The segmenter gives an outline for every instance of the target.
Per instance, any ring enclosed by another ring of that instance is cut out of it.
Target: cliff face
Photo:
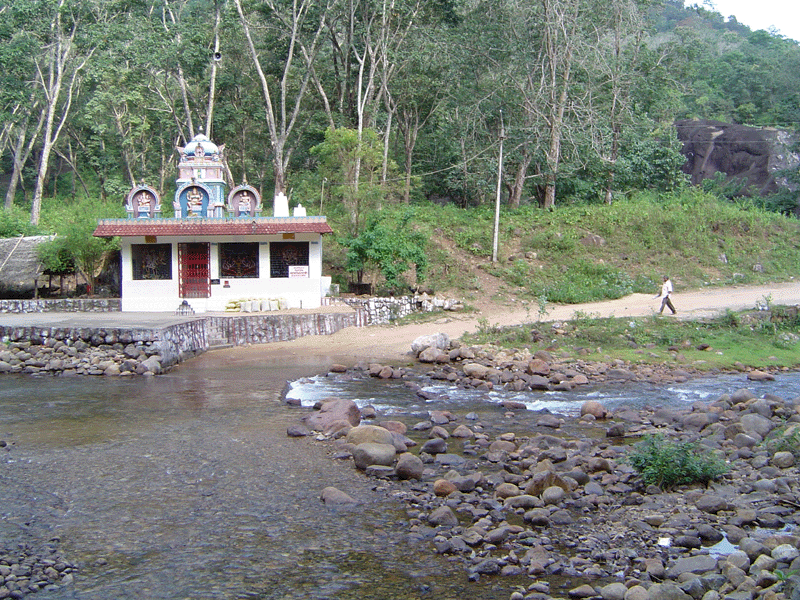
[[[769,195],[788,185],[786,181],[775,177],[775,172],[797,166],[800,162],[800,155],[789,150],[794,141],[788,132],[771,128],[761,128],[704,120],[678,120],[676,124],[678,138],[683,144],[682,152],[687,160],[682,170],[691,176],[691,183],[696,185],[720,172],[725,174],[727,182],[741,182],[747,184],[740,195]]]

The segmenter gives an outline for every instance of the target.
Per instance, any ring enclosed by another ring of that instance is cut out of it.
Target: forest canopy
[[[510,207],[534,203],[548,209],[564,202],[604,202],[633,189],[668,191],[682,184],[680,146],[673,130],[676,119],[698,118],[797,131],[800,112],[800,48],[796,41],[746,26],[700,6],[685,9],[681,0],[291,0],[10,0],[0,7],[0,170],[6,212],[23,210],[38,227],[43,198],[89,198],[108,203],[113,217],[130,187],[143,181],[167,197],[174,184],[175,149],[201,131],[225,148],[229,184],[248,182],[268,197],[279,191],[346,222],[349,235],[357,237],[369,221],[366,215],[387,203],[412,203],[427,199],[469,207],[494,201],[499,171],[502,199]]]

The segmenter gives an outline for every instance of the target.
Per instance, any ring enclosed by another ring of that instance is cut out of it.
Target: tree
[[[329,129],[325,133],[325,141],[311,149],[312,154],[318,157],[322,173],[330,183],[328,188],[330,196],[340,201],[345,208],[348,219],[347,234],[357,238],[362,228],[362,221],[370,210],[374,209],[393,189],[383,186],[380,174],[382,158],[382,148],[378,133],[371,129],[365,129],[360,137],[357,130],[344,128]]]
[[[402,139],[404,182],[403,200],[407,205],[410,200],[415,148],[421,132],[431,120],[442,103],[446,88],[443,79],[448,67],[448,58],[444,56],[434,37],[437,33],[433,27],[426,26],[417,29],[410,43],[403,50],[391,86],[388,81],[384,83],[388,116],[396,115],[397,125]],[[387,142],[384,154],[384,180],[388,158],[388,146]],[[384,138],[388,143],[388,135]]]
[[[355,273],[359,284],[363,283],[363,277],[365,270],[372,266],[376,267],[383,276],[389,292],[396,292],[405,289],[407,283],[402,276],[414,267],[415,283],[420,283],[424,281],[427,264],[426,248],[427,239],[421,232],[413,230],[413,211],[406,211],[395,217],[382,217],[374,215],[360,234],[343,239],[341,243],[347,248],[346,270],[351,273]]]
[[[592,34],[593,41],[588,47],[595,50],[590,56],[589,67],[594,76],[591,104],[583,119],[591,129],[593,147],[606,166],[604,201],[611,204],[614,190],[615,166],[620,156],[620,143],[625,127],[634,120],[631,113],[632,91],[639,74],[639,55],[643,45],[644,25],[642,17],[634,0],[613,0],[609,3],[604,3],[604,10],[599,10]]]
[[[333,0],[326,0],[325,6],[318,6],[310,0],[267,0],[259,5],[259,11],[246,14],[241,0],[234,0],[250,53],[250,57],[259,79],[271,145],[271,155],[274,171],[275,194],[286,192],[288,164],[296,141],[293,137],[299,123],[304,117],[301,110],[321,45],[325,22]],[[251,18],[275,37],[256,40],[250,22]],[[263,59],[256,42],[273,46]],[[264,64],[273,70],[268,77]],[[295,63],[301,59],[305,62],[300,67]],[[272,58],[274,62],[267,63],[267,57]]]
[[[45,117],[40,150],[38,171],[31,209],[31,223],[35,225],[39,223],[42,199],[49,167],[50,156],[69,118],[73,101],[80,88],[80,76],[94,52],[93,48],[82,47],[78,35],[91,16],[66,0],[60,0],[55,5],[43,0],[39,3],[42,11],[49,16],[49,28],[39,31],[40,53],[35,57],[36,84],[43,93]]]
[[[41,109],[41,95],[33,83],[35,68],[34,58],[38,53],[36,38],[30,31],[35,12],[35,4],[27,2],[15,2],[0,8],[0,153],[8,151],[11,157],[11,173],[3,207],[8,211],[12,207],[18,186],[22,181],[23,169],[32,153],[44,123],[45,114]]]
[[[118,240],[93,237],[97,222],[97,218],[121,212],[121,205],[117,205],[116,209],[112,209],[105,203],[95,200],[85,199],[78,202],[77,206],[65,207],[62,213],[52,215],[53,221],[52,229],[58,234],[54,239],[41,245],[39,251],[45,267],[55,273],[70,271],[72,265],[86,281],[89,293],[94,293],[96,276],[109,251],[118,249]]]

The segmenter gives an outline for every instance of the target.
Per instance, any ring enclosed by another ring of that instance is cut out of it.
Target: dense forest
[[[675,119],[698,118],[797,131],[800,120],[800,47],[797,42],[766,31],[754,31],[732,18],[699,6],[687,8],[678,0],[154,0],[8,0],[0,9],[0,190],[5,192],[2,226],[6,235],[21,233],[21,214],[32,227],[47,230],[65,221],[61,211],[42,222],[42,206],[56,197],[84,217],[121,214],[122,199],[134,183],[146,182],[168,198],[174,184],[177,147],[201,131],[223,147],[229,182],[256,185],[267,199],[278,190],[337,221],[341,235],[355,237],[367,226],[369,214],[382,206],[433,201],[467,208],[492,203],[499,194],[505,207],[609,202],[632,190],[670,191],[684,184],[683,161],[674,126]]]

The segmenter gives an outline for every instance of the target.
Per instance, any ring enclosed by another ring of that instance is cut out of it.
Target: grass
[[[796,276],[796,265],[800,263],[800,221],[742,203],[735,204],[694,189],[659,196],[645,191],[610,204],[563,204],[548,212],[530,204],[515,210],[503,209],[500,217],[498,262],[491,262],[494,214],[493,205],[468,209],[428,204],[414,205],[415,225],[430,241],[428,252],[429,264],[427,281],[439,292],[464,295],[477,293],[469,271],[480,267],[501,280],[517,298],[533,301],[543,295],[552,303],[579,303],[617,298],[633,292],[657,294],[663,275],[669,274],[680,289],[786,281]],[[455,257],[444,249],[454,248],[461,258]],[[389,212],[397,208],[387,205],[382,211]]]
[[[767,437],[761,445],[765,448],[773,455],[777,452],[786,451],[791,452],[794,456],[796,460],[800,460],[800,428],[797,424],[788,422],[780,427],[770,432]]]
[[[691,321],[664,318],[657,316],[638,318],[608,318],[576,313],[573,319],[561,324],[556,333],[546,322],[501,328],[483,322],[476,333],[464,335],[464,342],[471,344],[492,344],[505,348],[556,349],[578,354],[586,361],[604,361],[610,356],[636,364],[687,364],[701,371],[728,370],[744,365],[756,368],[797,368],[800,364],[800,319],[795,309],[773,306],[770,311],[729,312],[717,318]]]

